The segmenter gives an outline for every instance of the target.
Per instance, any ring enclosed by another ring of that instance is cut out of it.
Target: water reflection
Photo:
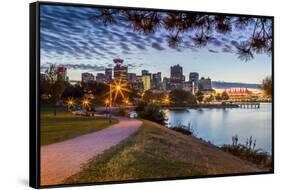
[[[257,143],[256,147],[267,151],[271,153],[272,124],[271,107],[271,103],[262,103],[260,109],[242,109],[238,108],[218,109],[193,109],[178,111],[164,110],[166,115],[167,119],[168,126],[173,126],[179,123],[186,125],[190,123],[192,127],[195,131],[197,136],[213,143],[217,145],[228,144],[232,143],[231,137],[237,134],[239,137],[239,142],[244,144],[247,138],[251,136],[256,139]]]

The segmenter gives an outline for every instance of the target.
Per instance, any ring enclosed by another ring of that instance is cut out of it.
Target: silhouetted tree
[[[214,97],[211,93],[206,99],[205,97],[205,101],[209,103],[213,101],[214,101],[215,98]]]
[[[266,95],[272,97],[272,77],[266,77],[262,82],[262,88]]]
[[[123,21],[130,24],[131,28],[135,31],[145,34],[155,33],[159,29],[168,31],[167,40],[168,44],[172,47],[179,47],[179,45],[183,43],[186,37],[190,37],[192,43],[197,47],[205,46],[209,43],[216,40],[217,36],[214,31],[220,34],[229,34],[233,31],[246,31],[248,32],[243,32],[246,38],[235,44],[237,54],[239,59],[244,61],[248,61],[254,57],[254,53],[267,53],[270,55],[272,51],[272,20],[268,18],[245,16],[238,16],[216,15],[199,13],[179,12],[160,12],[152,10],[147,11],[120,9],[99,9],[99,12],[91,17],[91,19],[102,21],[104,25],[116,24]]]
[[[217,93],[215,97],[215,98],[217,101],[221,101],[222,99],[221,94],[219,93]]]
[[[161,107],[155,104],[147,104],[149,105],[145,106],[143,111],[139,111],[138,114],[140,117],[148,120],[156,122],[160,124],[165,124],[165,117],[164,113],[161,109]]]
[[[221,99],[224,100],[228,100],[229,98],[229,97],[228,93],[224,91],[221,96]]]
[[[193,105],[197,103],[196,100],[195,96],[190,92],[180,89],[175,89],[170,92],[171,105],[174,106],[179,107],[184,106]]]
[[[196,94],[196,98],[199,103],[201,103],[202,102],[204,98],[204,94],[200,91],[199,90]]]
[[[49,69],[45,71],[46,77],[46,83],[48,91],[48,93],[50,96],[50,100],[53,105],[54,111],[54,115],[56,116],[57,101],[58,102],[60,100],[65,88],[65,82],[58,72],[56,70],[55,65],[51,65]]]
[[[67,98],[71,97],[76,98],[82,98],[83,96],[83,90],[81,86],[77,84],[73,85],[69,83],[67,83],[64,91],[62,95],[62,98]]]

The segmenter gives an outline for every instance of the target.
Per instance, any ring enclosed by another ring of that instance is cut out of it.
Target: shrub
[[[138,114],[140,118],[141,116],[141,118],[156,122],[160,124],[165,124],[166,119],[165,118],[164,113],[161,109],[160,106],[153,104],[147,104],[149,105],[145,106],[143,111],[139,111]]]
[[[123,107],[119,107],[117,113],[115,113],[119,116],[127,116],[128,114],[128,110],[127,110]]]
[[[255,149],[256,144],[256,140],[253,141],[252,136],[249,138],[247,140],[245,144],[246,145],[238,143],[238,136],[236,135],[232,137],[232,145],[223,145],[221,148],[222,150],[232,154],[233,155],[237,156],[242,159],[246,160],[255,164],[261,167],[266,168],[270,168],[272,163],[272,159],[270,155],[266,152],[261,149]]]

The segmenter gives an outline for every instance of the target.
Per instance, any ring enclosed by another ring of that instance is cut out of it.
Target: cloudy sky
[[[49,5],[41,5],[40,10],[40,33],[41,71],[43,72],[50,64],[65,65],[68,67],[68,75],[71,80],[81,80],[81,72],[91,72],[95,74],[99,72],[103,72],[105,67],[113,67],[114,65],[112,60],[117,57],[124,59],[124,64],[129,67],[129,72],[133,72],[140,74],[141,70],[146,69],[152,72],[162,72],[162,76],[169,76],[171,65],[179,64],[183,67],[184,75],[188,76],[189,72],[199,72],[200,76],[209,77],[213,80],[220,81],[256,83],[260,83],[264,77],[271,75],[271,57],[265,54],[255,55],[254,59],[246,63],[238,59],[235,53],[235,46],[239,41],[243,40],[249,31],[234,31],[226,35],[215,34],[217,40],[214,40],[204,48],[198,48],[193,45],[188,35],[184,39],[182,44],[177,48],[170,48],[166,40],[167,32],[161,29],[152,34],[142,34],[133,30],[128,23],[121,21],[114,25],[106,26],[92,17],[98,13],[96,8]]]

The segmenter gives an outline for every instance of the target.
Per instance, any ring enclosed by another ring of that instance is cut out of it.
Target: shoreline
[[[174,107],[172,106],[162,107],[170,110],[175,110],[175,111],[179,110],[194,109],[208,108],[212,109],[216,109],[233,108],[240,108],[239,103],[248,104],[246,103],[250,104],[254,104],[269,103],[273,103],[271,102],[241,102],[237,103],[233,102],[232,104],[226,103],[228,104],[200,104],[185,106]]]

